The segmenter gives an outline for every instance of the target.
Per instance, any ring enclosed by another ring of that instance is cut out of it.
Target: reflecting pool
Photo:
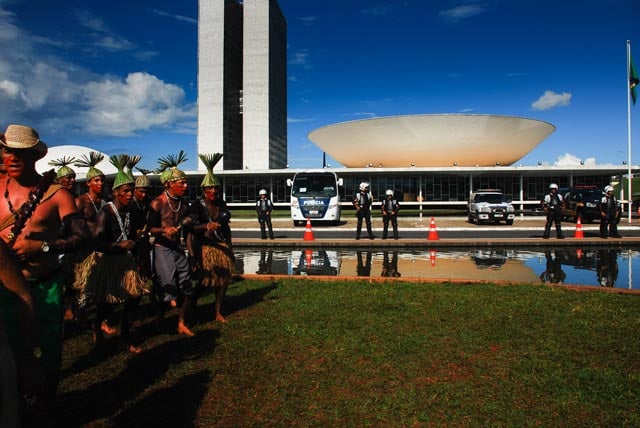
[[[615,248],[578,249],[574,248],[544,249],[539,248],[527,249],[453,249],[425,250],[391,249],[387,250],[367,249],[298,249],[240,248],[236,251],[236,269],[238,273],[299,275],[352,276],[371,277],[375,276],[413,278],[490,281],[505,281],[538,282],[640,289],[640,251]]]

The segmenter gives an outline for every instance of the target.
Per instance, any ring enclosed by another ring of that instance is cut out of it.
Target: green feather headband
[[[201,186],[202,188],[209,187],[220,186],[221,184],[217,177],[213,173],[213,169],[218,162],[222,159],[223,155],[222,153],[215,153],[211,154],[199,154],[198,156],[205,166],[207,173],[203,179]]]

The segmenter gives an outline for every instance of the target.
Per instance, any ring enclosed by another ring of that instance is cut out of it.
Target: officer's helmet
[[[605,193],[612,192],[614,191],[614,188],[611,186],[609,185],[605,187],[605,190],[604,188]]]
[[[554,183],[552,183],[549,185],[549,189],[556,189],[556,190],[558,189],[558,185]]]
[[[387,190],[386,190],[385,194],[388,196],[393,196],[394,194],[393,190],[389,189]]]
[[[261,189],[259,192],[259,195],[267,195],[267,191],[265,189]]]
[[[362,191],[366,191],[368,189],[369,185],[369,183],[365,182],[361,182],[359,186],[359,190]]]

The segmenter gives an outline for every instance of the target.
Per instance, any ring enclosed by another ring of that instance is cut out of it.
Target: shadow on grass
[[[205,330],[192,337],[179,336],[176,340],[171,340],[129,358],[124,364],[124,368],[116,375],[112,377],[112,371],[118,367],[116,363],[104,364],[104,380],[93,382],[84,389],[60,393],[54,403],[54,415],[59,424],[66,427],[81,426],[92,422],[111,417],[124,408],[127,414],[135,408],[150,409],[153,401],[153,412],[139,417],[158,419],[162,415],[168,418],[170,413],[174,412],[181,417],[182,422],[199,407],[203,396],[208,387],[209,375],[206,371],[186,374],[174,383],[153,394],[159,397],[154,400],[149,396],[127,408],[128,403],[135,402],[138,397],[163,379],[169,370],[186,362],[200,360],[204,354],[212,352],[219,334],[218,330]],[[123,426],[130,425],[122,416],[117,416]],[[183,423],[169,426],[188,426]],[[94,369],[95,375],[99,374],[98,369]],[[173,399],[169,401],[169,390]],[[163,422],[156,426],[166,426]],[[186,407],[181,406],[186,403],[190,404]],[[178,392],[173,391],[177,386]]]
[[[248,290],[239,295],[227,295],[224,299],[222,307],[222,312],[224,316],[228,316],[234,313],[239,312],[263,301],[269,293],[277,288],[277,283],[274,281],[267,286]],[[211,287],[206,288],[199,296],[198,304],[192,312],[190,318],[198,324],[208,323],[215,320],[214,299],[215,290]],[[245,280],[239,277],[234,277],[230,287],[241,283]]]
[[[211,376],[208,371],[203,370],[196,373],[185,376],[171,386],[155,391],[129,407],[113,418],[111,426],[116,427],[129,427],[133,426],[146,427],[160,427],[165,426],[176,427],[193,427],[201,404],[202,398],[206,395]]]

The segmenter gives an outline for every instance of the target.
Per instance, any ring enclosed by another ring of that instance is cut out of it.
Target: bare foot
[[[179,322],[177,330],[179,334],[183,334],[189,336],[194,336],[194,334],[183,322]]]
[[[138,346],[131,344],[129,344],[128,349],[129,352],[133,354],[138,354],[142,352],[142,348]]]
[[[106,320],[102,322],[101,327],[102,332],[108,335],[112,335],[116,333],[117,333],[117,329],[114,328],[108,325],[107,321]]]
[[[225,317],[224,318],[221,314],[217,314],[216,317],[216,321],[223,323],[227,323],[228,322]]]

